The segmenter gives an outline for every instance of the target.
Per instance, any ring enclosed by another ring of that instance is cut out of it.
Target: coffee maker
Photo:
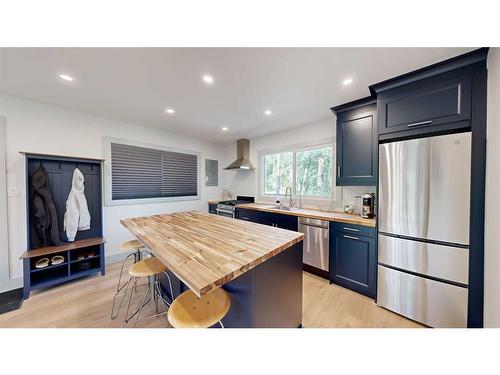
[[[375,194],[371,193],[367,193],[362,195],[362,209],[361,216],[364,218],[373,218],[374,216],[374,206]]]

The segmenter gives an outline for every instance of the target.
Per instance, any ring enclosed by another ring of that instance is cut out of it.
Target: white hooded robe
[[[84,193],[84,176],[78,168],[74,169],[72,181],[72,188],[66,202],[66,211],[64,217],[64,226],[68,241],[73,242],[78,231],[86,230],[90,230],[90,215],[88,209],[87,202]]]

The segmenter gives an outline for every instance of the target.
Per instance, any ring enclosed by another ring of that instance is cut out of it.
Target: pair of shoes
[[[53,265],[55,265],[63,263],[65,259],[63,256],[58,255],[53,257],[52,256],[51,263]]]
[[[63,256],[57,255],[56,254],[50,261],[49,258],[42,258],[38,260],[35,264],[35,268],[37,268],[38,269],[47,267],[49,264],[50,263],[53,265],[55,265],[63,263],[65,259]]]
[[[82,253],[77,256],[77,260],[82,260],[90,257],[94,257],[95,255],[95,253],[94,252],[91,252],[87,253]]]

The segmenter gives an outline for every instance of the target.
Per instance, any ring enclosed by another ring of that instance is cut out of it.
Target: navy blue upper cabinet
[[[370,86],[371,94],[377,97],[379,141],[383,142],[389,140],[408,138],[470,129],[473,118],[473,93],[476,86],[477,72],[483,70],[488,49],[480,49],[471,52]]]
[[[376,100],[370,97],[335,107],[331,109],[337,115],[336,134],[336,153],[337,167],[336,182],[337,186],[372,186],[376,185],[377,177],[377,107]]]
[[[471,114],[471,86],[472,77],[471,73],[463,74],[459,72],[453,72],[426,79],[378,94],[379,120],[379,133],[383,134],[404,131],[414,128],[429,128],[451,123],[455,123],[455,127],[468,127]]]

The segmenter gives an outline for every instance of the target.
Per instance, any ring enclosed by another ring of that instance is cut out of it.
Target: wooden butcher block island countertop
[[[183,282],[197,295],[201,296],[225,284],[297,243],[303,240],[304,234],[273,227],[201,212],[193,211],[124,219],[120,222],[129,230]]]

